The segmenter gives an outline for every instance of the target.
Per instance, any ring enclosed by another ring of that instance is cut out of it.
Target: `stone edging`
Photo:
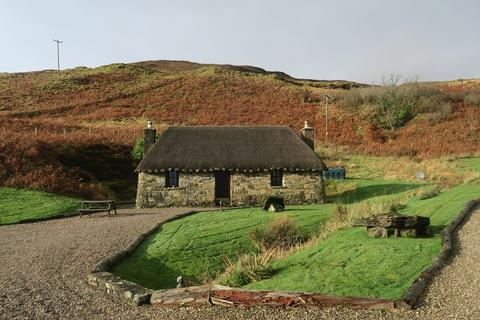
[[[138,284],[124,280],[115,275],[110,272],[113,266],[114,266],[133,253],[146,238],[158,230],[162,224],[185,217],[192,214],[197,213],[197,211],[191,211],[183,214],[176,215],[157,224],[149,230],[142,234],[127,247],[127,249],[116,252],[112,255],[103,259],[97,263],[91,272],[87,276],[87,280],[90,285],[101,288],[101,289],[114,296],[127,299],[135,305],[149,304],[153,290],[148,289]]]
[[[159,229],[162,224],[174,220],[196,213],[196,211],[190,212],[172,217],[163,222],[156,225],[151,229],[141,235],[124,250],[116,252],[115,254],[100,261],[88,276],[88,283],[96,287],[100,287],[109,294],[126,299],[136,305],[149,304],[160,306],[177,306],[220,305],[229,307],[240,306],[265,305],[272,306],[309,306],[324,307],[344,305],[354,308],[383,309],[392,309],[396,308],[413,309],[427,286],[432,280],[435,275],[448,261],[452,254],[452,242],[453,234],[466,217],[480,204],[480,200],[473,200],[468,202],[458,215],[442,232],[442,247],[439,254],[430,267],[423,271],[418,279],[412,284],[403,297],[397,300],[373,298],[341,297],[329,296],[316,293],[250,290],[220,286],[201,286],[171,289],[153,291],[135,283],[123,280],[109,272],[113,266],[131,254],[141,244],[144,239]]]
[[[441,232],[442,236],[442,246],[439,254],[430,267],[423,271],[420,276],[410,287],[400,300],[396,301],[396,307],[407,309],[414,309],[427,286],[433,279],[436,273],[447,264],[453,253],[452,244],[454,234],[460,224],[464,221],[467,216],[473,212],[478,205],[480,205],[480,200],[473,200],[468,202],[453,221]]]

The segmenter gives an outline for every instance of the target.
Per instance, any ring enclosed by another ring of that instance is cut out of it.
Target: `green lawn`
[[[227,256],[233,260],[240,254],[250,252],[254,249],[248,234],[257,227],[264,227],[275,215],[266,213],[261,208],[229,210],[222,212],[208,212],[196,214],[185,218],[164,224],[159,231],[147,238],[132,256],[122,262],[114,268],[113,272],[121,277],[144,285],[152,289],[169,288],[176,286],[175,278],[180,275],[197,283],[201,283],[206,272],[213,276],[224,270],[223,256]],[[353,183],[357,185],[356,189],[336,197],[336,199],[344,198],[345,202],[362,200],[374,197],[394,196],[401,193],[418,187],[418,184],[359,179],[347,179],[348,183]],[[286,212],[303,232],[310,234],[314,233],[330,216],[333,205],[288,206]]]
[[[429,238],[406,239],[402,238],[376,239],[368,237],[364,228],[349,228],[335,232],[324,241],[273,263],[274,274],[272,278],[249,284],[246,288],[308,291],[344,296],[365,296],[389,298],[399,298],[424,269],[428,267],[439,252],[441,241],[440,232],[457,214],[467,201],[480,197],[480,185],[464,184],[441,193],[437,196],[426,200],[410,199],[402,213],[430,216],[434,235]],[[257,208],[200,213],[162,225],[160,230],[146,239],[133,255],[116,266],[113,272],[121,277],[144,285],[153,289],[173,288],[176,284],[175,278],[180,274],[194,283],[201,283],[206,273],[211,276],[222,272],[224,267],[222,257],[227,256],[233,260],[240,254],[253,251],[254,247],[248,235],[254,228],[264,226],[275,216]],[[404,199],[407,192],[427,185],[423,183],[361,179],[352,178],[341,182],[330,190],[339,190],[330,198],[351,206],[363,201],[371,203],[388,203]],[[326,205],[298,206],[287,207],[286,214],[293,218],[301,230],[307,233],[314,233],[329,219],[334,204]],[[477,164],[477,160],[463,164],[471,168]]]
[[[474,157],[472,158],[465,158],[457,159],[456,161],[463,167],[474,170],[475,171],[480,172],[480,157]]]
[[[30,190],[7,188],[0,188],[0,225],[11,224],[33,219],[45,219],[73,212],[79,207],[80,203],[79,199],[72,198],[34,190]]]
[[[294,290],[319,292],[332,295],[395,298],[399,298],[425,268],[429,266],[437,255],[441,245],[440,231],[453,219],[469,200],[480,197],[480,185],[462,185],[445,192],[433,198],[425,200],[411,200],[402,213],[416,214],[430,217],[434,233],[434,237],[413,239],[397,238],[381,239],[369,238],[364,228],[351,228],[339,231],[322,243],[275,262],[273,266],[276,273],[272,278],[247,285],[248,288],[261,289]]]
[[[258,208],[253,208],[200,213],[164,224],[158,232],[147,238],[132,256],[122,262],[114,268],[113,272],[121,277],[144,285],[152,289],[169,288],[175,287],[177,276],[181,275],[192,281],[201,282],[204,272],[214,275],[224,270],[222,256],[227,256],[234,260],[239,254],[251,252],[254,248],[248,234],[257,227],[266,225],[274,216]],[[287,214],[294,219],[299,227],[307,233],[312,232],[331,216],[329,206],[317,206],[300,206],[290,207]]]

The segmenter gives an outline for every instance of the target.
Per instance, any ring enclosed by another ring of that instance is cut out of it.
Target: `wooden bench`
[[[111,200],[106,200],[104,201],[83,201],[80,209],[78,209],[80,218],[81,218],[82,214],[88,214],[89,216],[93,213],[103,212],[107,212],[110,217],[110,212],[113,211],[115,215],[117,215],[115,202]]]

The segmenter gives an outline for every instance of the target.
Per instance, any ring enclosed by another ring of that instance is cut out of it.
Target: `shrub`
[[[142,136],[141,138],[137,139],[133,147],[132,154],[134,159],[138,161],[140,161],[143,159],[143,155],[144,139]],[[157,133],[156,138],[157,141],[160,136],[160,134]]]
[[[348,215],[348,211],[346,206],[339,202],[336,202],[334,207],[333,208],[333,214],[341,220],[345,220]]]
[[[273,220],[265,229],[256,228],[255,230],[250,233],[250,237],[256,246],[260,249],[264,251],[271,249],[288,249],[298,244],[300,244],[306,241],[306,237],[302,235],[292,219],[286,215],[283,215]]]
[[[418,99],[415,84],[405,84],[401,86],[394,82],[391,82],[383,87],[383,91],[376,96],[373,97],[373,101],[371,104],[371,113],[369,117],[372,125],[381,128],[394,130],[399,128],[408,122],[413,117],[413,111]]]
[[[439,105],[442,104],[442,100],[440,96],[420,96],[418,101],[414,110],[415,113],[432,113],[437,111]]]
[[[438,185],[434,185],[434,186],[424,189],[420,190],[420,191],[418,194],[418,198],[419,200],[423,200],[433,198],[437,196],[440,192],[440,189]]]
[[[435,85],[426,83],[422,83],[424,84],[417,84],[417,89],[416,87],[417,95],[420,97],[424,97],[428,98],[435,97],[442,98],[443,94],[439,87]]]
[[[251,254],[245,254],[239,257],[239,258],[234,264],[229,257],[224,257],[225,268],[225,272],[219,276],[217,281],[219,284],[231,287],[240,287],[250,283],[264,279],[270,278],[274,273],[269,261],[274,251],[270,251],[258,256]]]
[[[447,91],[443,93],[443,98],[444,100],[452,103],[456,103],[463,102],[465,97],[465,95],[463,92],[453,91]]]
[[[144,141],[144,137],[140,138],[135,142],[132,152],[133,158],[138,161],[141,161],[143,158],[143,153]]]
[[[477,107],[480,106],[480,92],[470,92],[472,93],[468,93],[464,98],[464,102],[466,105],[473,106]]]
[[[431,113],[427,114],[427,119],[430,123],[431,124],[437,124],[442,122],[449,118],[453,113],[453,108],[452,104],[447,102],[442,102],[444,103],[440,103],[436,109],[436,111]]]

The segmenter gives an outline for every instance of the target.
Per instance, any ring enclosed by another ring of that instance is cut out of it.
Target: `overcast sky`
[[[417,77],[421,80],[441,80],[480,77],[480,0],[474,0],[315,0],[156,0],[41,0],[0,0],[0,72],[11,72],[50,69],[56,68],[56,48],[53,38],[63,40],[61,47],[61,68],[81,66],[91,67],[118,62],[164,59],[214,63],[258,66],[266,69],[284,71],[295,77],[322,79],[342,79],[369,82],[379,82],[383,75],[399,74],[406,78]]]

